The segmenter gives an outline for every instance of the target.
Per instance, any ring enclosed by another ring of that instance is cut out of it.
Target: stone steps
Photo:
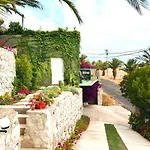
[[[20,124],[26,124],[26,119],[28,116],[29,115],[23,114],[18,114],[18,119]]]
[[[20,101],[20,102],[13,104],[16,106],[27,106],[29,103],[29,101]]]
[[[8,109],[6,108],[11,109],[13,109],[19,113],[17,114],[26,114],[26,111],[30,109],[30,106],[20,105],[21,106],[17,105],[1,105],[0,108]]]
[[[21,149],[19,150],[49,150],[47,149],[34,148],[25,148],[28,147],[28,142],[27,144],[24,140],[24,135],[20,135]]]
[[[22,148],[19,150],[47,150],[49,149],[45,149],[35,148]]]
[[[24,135],[24,131],[26,127],[26,124],[20,124],[20,135]]]

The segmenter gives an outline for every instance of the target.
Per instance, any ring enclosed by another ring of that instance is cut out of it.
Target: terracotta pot
[[[45,102],[41,102],[35,105],[35,109],[44,109],[47,105],[47,103]]]

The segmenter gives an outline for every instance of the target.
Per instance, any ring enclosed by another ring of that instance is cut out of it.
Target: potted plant
[[[48,105],[50,105],[52,100],[48,98],[48,97],[41,93],[40,94],[34,95],[33,98],[30,99],[30,107],[32,110],[35,109],[43,109]]]

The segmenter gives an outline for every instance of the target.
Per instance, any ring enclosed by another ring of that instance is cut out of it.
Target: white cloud
[[[64,12],[65,14],[65,25],[71,28],[72,29],[76,25],[78,30],[79,29],[81,33],[82,43],[82,52],[86,53],[90,52],[95,53],[104,53],[106,48],[107,49],[111,52],[134,50],[142,48],[146,48],[150,43],[150,22],[148,21],[150,17],[150,12],[146,10],[143,10],[144,14],[145,15],[141,16],[128,4],[126,0],[106,0],[101,3],[97,4],[98,0],[77,0],[76,5],[79,11],[84,22],[83,26],[79,26],[73,14],[73,13],[68,12],[71,11],[66,7]],[[93,50],[99,50],[99,52],[95,51]],[[122,58],[121,56],[120,59]]]
[[[53,30],[58,28],[58,26],[67,27],[72,30],[75,26],[81,33],[81,48],[82,46],[81,52],[88,53],[105,53],[105,49],[107,49],[111,52],[134,50],[142,48],[145,48],[150,45],[150,22],[148,21],[150,17],[150,11],[143,10],[144,14],[145,15],[141,16],[128,4],[126,0],[76,0],[75,4],[80,13],[84,23],[80,26],[74,14],[66,4],[61,5],[58,1],[48,1],[50,0],[42,2],[45,6],[45,11],[40,11],[42,12],[37,11],[37,15],[33,9],[23,9],[26,16],[24,23],[25,27],[36,30],[41,27],[43,31],[44,30]],[[6,25],[10,21],[19,21],[21,24],[21,18],[17,15],[13,15],[6,18]],[[63,23],[58,23],[63,20],[60,14],[62,9],[64,13],[64,25],[60,25]],[[126,57],[125,60],[130,57]],[[122,57],[119,58],[122,59]]]
[[[53,20],[47,19],[44,20],[43,18],[41,21],[41,18],[36,17],[32,11],[31,9],[22,9],[24,10],[23,13],[25,14],[24,25],[25,28],[29,28],[33,30],[37,30],[41,28],[41,29],[45,31],[46,30],[52,30],[57,29],[57,26]],[[5,25],[8,26],[10,21],[15,22],[20,22],[21,25],[22,23],[22,18],[18,15],[16,14],[12,14],[14,15],[9,15],[5,20]]]

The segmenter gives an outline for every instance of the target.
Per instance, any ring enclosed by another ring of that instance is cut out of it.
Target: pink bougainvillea
[[[16,50],[11,47],[10,47],[6,45],[6,41],[2,40],[0,40],[0,47],[1,47],[8,50],[9,51],[14,53],[15,54],[16,54]]]
[[[80,68],[91,68],[92,69],[93,68],[92,64],[89,64],[91,63],[87,61],[81,57],[80,60]]]

